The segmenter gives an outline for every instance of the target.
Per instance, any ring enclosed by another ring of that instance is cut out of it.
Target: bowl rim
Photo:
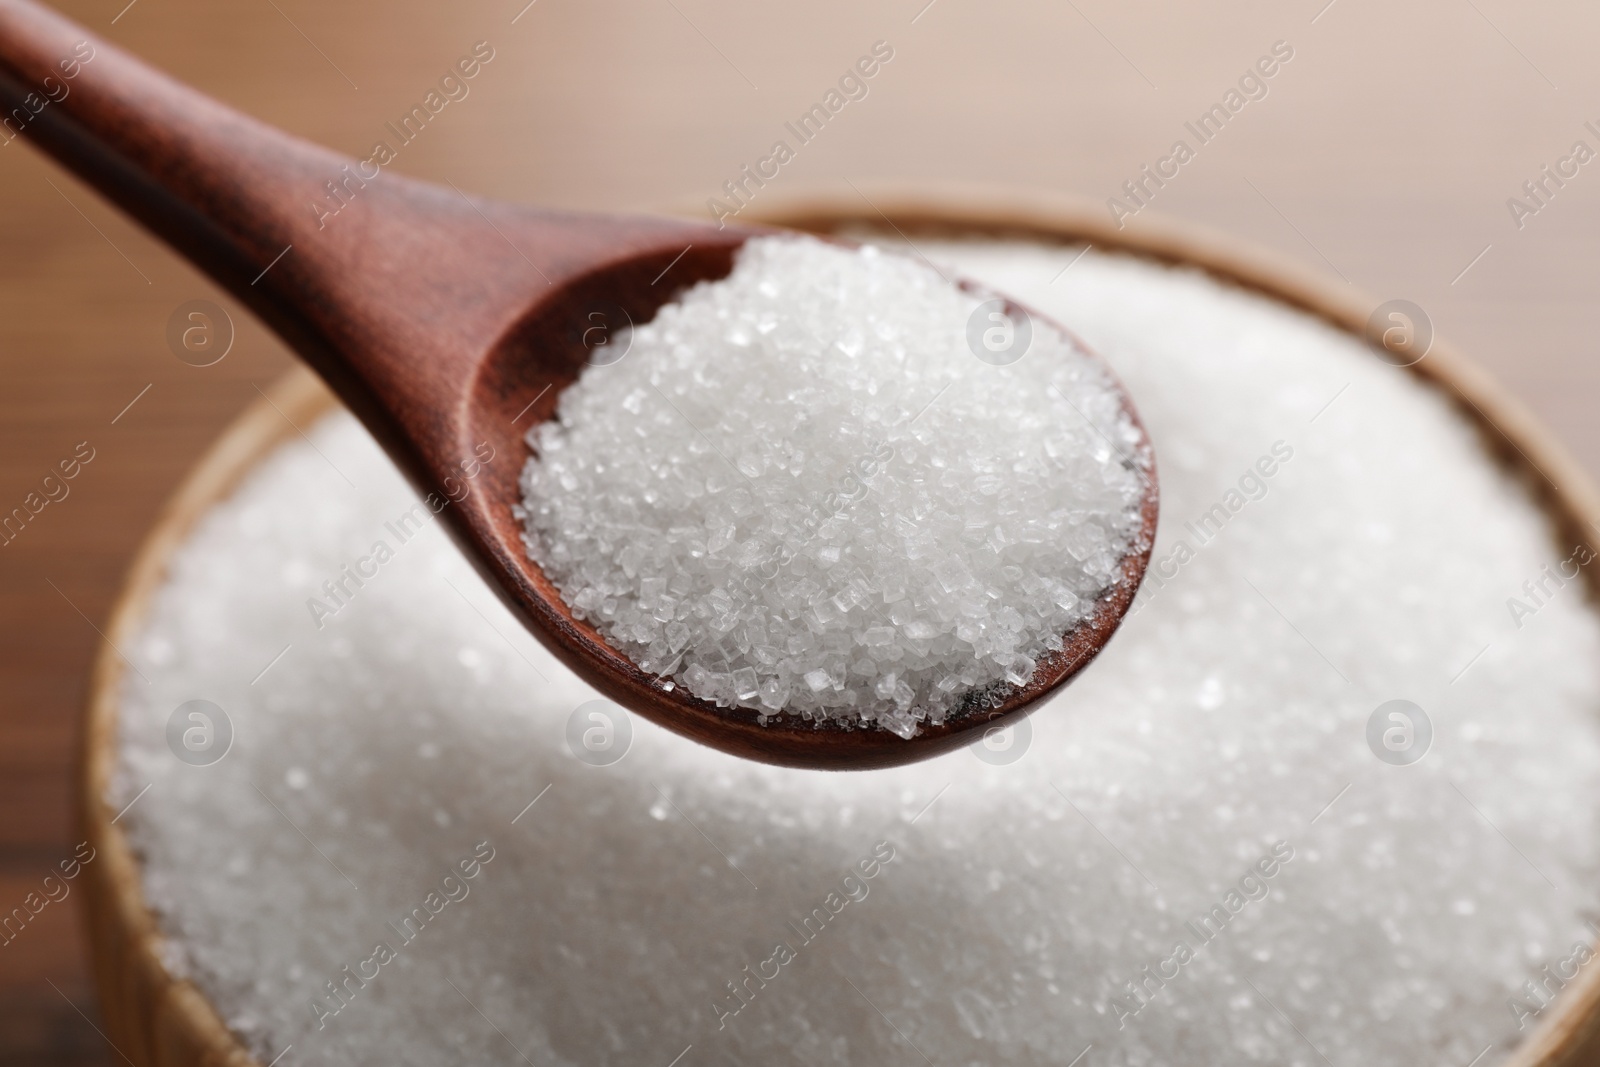
[[[117,763],[118,713],[125,676],[119,651],[145,620],[150,599],[166,577],[167,561],[211,506],[226,498],[272,449],[338,403],[311,371],[298,364],[229,424],[182,481],[138,546],[116,598],[92,669],[78,764],[77,823],[96,856],[86,867],[83,901],[93,969],[105,1022],[114,1044],[135,1062],[174,1067],[202,1064],[259,1067],[193,980],[170,973],[163,961],[159,922],[144,898],[139,862],[108,801]],[[847,229],[893,229],[901,235],[1010,238],[1049,244],[1090,244],[1099,250],[1199,268],[1214,277],[1310,314],[1360,338],[1378,301],[1300,261],[1211,227],[1147,211],[1119,227],[1097,201],[1073,194],[964,183],[861,182],[765,193],[740,220],[823,233]],[[1526,484],[1558,537],[1589,543],[1589,530],[1600,530],[1600,498],[1586,472],[1542,424],[1490,376],[1436,334],[1424,358],[1406,367],[1445,394],[1479,432],[1487,451]],[[1502,1067],[1556,1067],[1600,1055],[1600,967],[1581,970]],[[1584,571],[1591,598],[1600,598],[1600,567]],[[672,213],[693,216],[704,209],[689,204]]]

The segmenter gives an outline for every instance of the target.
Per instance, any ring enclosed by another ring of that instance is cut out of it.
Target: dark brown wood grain
[[[25,122],[23,133],[233,292],[288,342],[356,413],[424,496],[458,497],[464,465],[493,452],[473,491],[442,511],[459,545],[516,614],[556,655],[603,694],[669,729],[736,755],[793,766],[835,769],[872,768],[916,761],[969,743],[984,730],[1016,720],[1085,666],[1113,634],[1141,580],[1154,536],[1157,480],[1147,478],[1142,531],[1122,565],[1121,580],[1099,599],[1089,620],[1065,636],[1065,649],[1041,661],[1030,684],[1007,689],[907,741],[879,728],[820,727],[785,715],[763,726],[754,711],[718,708],[635,666],[570,611],[549,579],[527,558],[514,509],[527,427],[551,415],[562,389],[576,379],[589,353],[580,341],[587,311],[600,302],[621,306],[635,322],[646,321],[683,286],[728,274],[737,248],[756,230],[645,217],[565,213],[472,199],[456,190],[397,177],[289,136],[188,89],[30,0],[0,0],[0,102],[8,112],[38,100],[75,68],[69,92]]]

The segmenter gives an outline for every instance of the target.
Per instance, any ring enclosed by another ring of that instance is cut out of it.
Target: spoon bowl
[[[591,330],[645,322],[686,286],[727,276],[741,244],[766,230],[645,217],[557,212],[472,198],[458,189],[406,179],[291,137],[186,88],[30,0],[0,0],[0,108],[21,121],[18,131],[161,237],[248,305],[330,384],[438,513],[485,580],[554,654],[605,696],[664,727],[735,755],[802,768],[863,769],[911,762],[961,747],[1017,720],[1080,670],[1102,649],[1129,608],[1153,547],[1158,495],[1153,463],[1146,465],[1140,525],[1114,583],[1056,653],[1042,657],[1029,684],[971,695],[963,711],[907,740],[882,729],[777,717],[763,725],[754,711],[717,707],[667,679],[643,672],[568,608],[555,586],[527,554],[516,512],[527,429],[553,416],[559,396],[596,355]],[[1141,435],[1139,454],[1152,453],[1126,392],[1122,405]]]
[[[489,464],[479,476],[483,491],[473,493],[456,512],[458,534],[469,538],[480,568],[534,632],[586,681],[622,706],[712,747],[771,763],[823,769],[867,769],[913,762],[980,741],[986,731],[1014,724],[1091,661],[1109,639],[1129,607],[1148,563],[1159,509],[1154,468],[1149,468],[1141,508],[1141,526],[1121,564],[1121,573],[1083,623],[1063,636],[1064,648],[1041,657],[1028,685],[972,695],[968,708],[937,726],[923,722],[913,738],[904,739],[882,728],[813,723],[785,714],[762,721],[754,710],[715,707],[671,680],[643,671],[568,607],[553,582],[525,551],[522,523],[512,510],[520,500],[519,473],[530,451],[522,439],[528,428],[554,417],[561,390],[573,383],[594,358],[595,349],[582,339],[600,314],[643,324],[676,292],[648,284],[662,269],[663,257],[684,251],[668,248],[584,281],[534,309],[486,353],[470,390],[462,444],[486,440],[499,456],[514,455],[514,462]],[[683,279],[714,280],[731,272],[734,254],[747,234],[726,245],[713,245],[683,273]],[[1143,428],[1125,391],[1122,406],[1143,437]],[[1032,309],[1023,309],[1034,321],[1067,332]],[[683,269],[688,253],[672,269]],[[1149,453],[1147,437],[1139,450]]]

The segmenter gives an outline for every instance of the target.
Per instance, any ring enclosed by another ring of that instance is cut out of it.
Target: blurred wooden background
[[[1294,59],[1156,195],[1150,209],[1200,220],[1297,256],[1382,298],[1407,298],[1534,409],[1591,471],[1600,469],[1599,377],[1586,310],[1600,289],[1600,162],[1582,166],[1519,230],[1506,202],[1581,139],[1600,151],[1600,72],[1588,53],[1600,30],[1600,9],[1574,3],[1521,6],[1509,0],[1306,0],[1175,5],[1148,0],[975,3],[971,0],[823,0],[803,5],[715,0],[471,0],[461,3],[280,0],[70,0],[65,11],[99,33],[234,106],[331,147],[361,155],[477,41],[488,41],[496,57],[399,157],[394,169],[492,196],[591,209],[699,204],[758,157],[879,39],[895,50],[864,99],[850,104],[774,181],[785,192],[868,180],[981,181],[1110,197],[1169,146],[1258,59],[1284,40]],[[188,267],[19,140],[0,149],[0,512],[8,512],[84,440],[95,460],[0,555],[0,912],[9,912],[71,848],[70,775],[86,672],[126,561],[166,495],[215,434],[290,361],[283,347]],[[0,952],[0,1063],[119,1063],[98,1033],[76,911],[53,905]],[[163,339],[169,314],[190,298],[212,298],[233,311],[239,338],[220,364],[198,369],[175,359]]]

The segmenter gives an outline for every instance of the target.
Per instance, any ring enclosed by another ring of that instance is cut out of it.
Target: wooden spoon
[[[463,496],[441,512],[455,538],[491,586],[555,655],[601,693],[662,726],[724,751],[777,764],[834,769],[883,767],[923,759],[978,740],[986,730],[1011,724],[1090,661],[1122,620],[1147,564],[1156,521],[1157,489],[1152,466],[1143,505],[1144,528],[1121,567],[1122,580],[1102,596],[1088,622],[1064,636],[1065,649],[1041,660],[1030,684],[972,701],[972,710],[906,740],[880,728],[818,727],[787,714],[763,726],[752,711],[717,708],[665,679],[643,672],[570,611],[549,579],[527,557],[515,516],[526,429],[552,416],[561,390],[575,380],[590,353],[581,340],[594,309],[619,308],[639,324],[690,283],[727,276],[737,248],[758,230],[665,219],[550,211],[487,201],[390,173],[293,138],[188,89],[30,0],[0,0],[0,139],[25,136],[177,249],[254,310],[328,382],[424,495]],[[495,458],[469,479],[464,475],[490,448]]]

